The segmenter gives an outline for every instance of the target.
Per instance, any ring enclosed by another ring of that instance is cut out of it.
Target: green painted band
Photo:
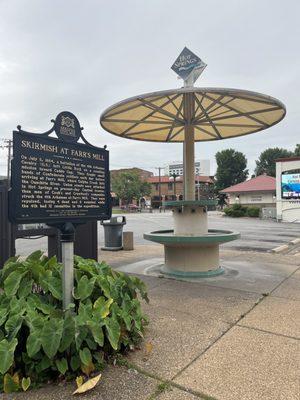
[[[201,200],[187,200],[171,201],[167,201],[163,202],[163,205],[168,207],[172,207],[191,206],[212,206],[217,205],[218,201],[213,199],[203,199]]]
[[[174,270],[169,268],[164,265],[163,265],[161,269],[161,272],[168,275],[172,276],[181,277],[187,277],[192,278],[190,277],[205,278],[214,277],[222,274],[226,271],[221,267],[217,268],[217,269],[205,271],[188,271]]]
[[[144,239],[163,244],[189,244],[193,245],[202,244],[213,244],[223,243],[238,239],[240,238],[240,233],[232,231],[224,230],[219,230],[209,229],[207,234],[195,236],[184,236],[174,235],[174,230],[167,230],[155,231],[150,233],[146,233],[143,235]]]

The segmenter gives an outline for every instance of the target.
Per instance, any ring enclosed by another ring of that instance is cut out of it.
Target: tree
[[[297,157],[300,157],[300,144],[297,144],[294,151],[294,155]]]
[[[137,173],[133,172],[122,172],[112,177],[111,187],[112,185],[112,191],[115,192],[119,199],[125,202],[127,205],[131,203],[133,199],[137,200],[144,196],[150,195],[151,191],[151,184],[141,179]]]
[[[276,164],[275,160],[279,158],[286,158],[291,157],[295,154],[294,153],[286,149],[275,147],[277,148],[269,148],[263,151],[260,155],[258,160],[256,160],[256,165],[255,172],[256,176],[261,175],[264,173],[270,176],[276,177]]]
[[[246,169],[247,165],[247,160],[244,154],[233,149],[227,149],[216,153],[215,157],[217,164],[217,171],[215,176],[216,180],[216,184],[215,186],[217,191],[221,190],[228,187],[239,183],[245,181],[248,176],[248,169]]]

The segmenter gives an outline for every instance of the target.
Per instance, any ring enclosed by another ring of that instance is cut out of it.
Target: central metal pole
[[[74,284],[74,242],[62,242],[61,244],[63,271],[62,269],[63,293],[63,309],[66,310],[69,304],[73,303],[73,295],[72,295]]]
[[[195,200],[195,169],[194,134],[194,128],[192,124],[192,120],[194,116],[194,95],[191,91],[191,93],[184,93],[183,98],[183,108],[185,120],[185,136],[183,148],[184,179],[184,200]],[[185,82],[185,87],[191,86],[189,82]]]
[[[74,274],[74,238],[75,228],[72,223],[67,223],[60,227],[61,233],[61,243],[62,261],[63,267],[62,272],[63,294],[63,310],[66,310],[71,303],[73,303]]]

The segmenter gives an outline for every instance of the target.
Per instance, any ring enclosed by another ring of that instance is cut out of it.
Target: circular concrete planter
[[[183,235],[175,234],[174,230],[163,230],[144,234],[145,239],[164,245],[165,255],[165,263],[162,268],[163,273],[179,276],[194,277],[209,277],[218,275],[224,272],[219,263],[219,245],[239,238],[240,233],[226,230],[209,230],[205,233],[195,235],[195,234]]]

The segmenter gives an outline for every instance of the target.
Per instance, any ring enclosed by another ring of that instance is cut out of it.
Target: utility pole
[[[161,170],[164,168],[160,167],[155,168],[159,170],[159,209],[161,213],[161,204],[162,206],[161,197]]]
[[[6,148],[8,149],[7,166],[7,179],[9,183],[10,178],[11,166],[12,148],[13,141],[10,139],[0,139],[5,143],[2,145],[0,145],[0,148],[4,149]]]

